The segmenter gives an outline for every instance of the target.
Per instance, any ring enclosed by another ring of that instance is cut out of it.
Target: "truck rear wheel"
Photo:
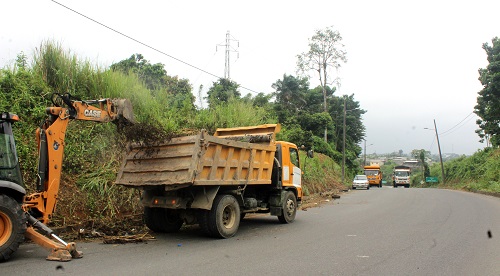
[[[294,193],[290,191],[287,191],[284,198],[282,209],[282,214],[278,216],[279,221],[284,224],[288,223],[292,223],[294,220],[296,215],[297,205],[297,201]]]
[[[202,224],[202,228],[210,235],[214,237],[221,238],[229,238],[235,235],[239,227],[241,214],[239,205],[235,197],[231,195],[217,195],[214,200],[211,210],[206,213],[205,218],[205,228]]]
[[[13,253],[17,250],[19,246],[24,240],[24,235],[27,226],[26,217],[19,203],[7,195],[0,195],[0,262],[8,260]]]
[[[171,233],[176,232],[183,226],[183,221],[177,213],[173,210],[165,208],[160,208],[144,207],[144,221],[148,228],[153,231],[156,232]]]

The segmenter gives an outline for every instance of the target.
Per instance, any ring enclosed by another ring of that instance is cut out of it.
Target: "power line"
[[[471,117],[470,119],[469,117],[475,113],[473,112],[471,112],[471,113],[467,115],[467,116],[454,126],[451,128],[441,133],[439,133],[439,135],[443,135],[451,132],[461,124],[468,118],[469,118],[469,120],[467,122],[473,118]]]
[[[158,49],[136,39],[124,33],[110,27],[96,20],[77,11],[54,0],[50,0],[53,2],[89,20],[110,30],[129,39],[146,47],[164,55],[179,62],[191,67],[202,72],[217,78],[222,80],[222,78],[216,75],[198,67],[191,64],[173,56],[166,53]],[[253,90],[240,85],[240,87],[254,93],[258,94],[260,92],[257,92]]]

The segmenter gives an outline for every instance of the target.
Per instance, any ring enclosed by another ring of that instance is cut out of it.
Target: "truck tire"
[[[217,195],[214,200],[211,211],[210,209],[205,216],[206,221],[204,222],[206,228],[205,232],[210,235],[217,238],[229,238],[235,235],[239,227],[241,214],[240,211],[240,207],[235,197],[231,195]],[[202,224],[202,228],[204,227]]]
[[[295,195],[292,191],[287,191],[285,195],[282,207],[282,214],[278,216],[279,221],[284,224],[291,223],[294,221],[296,215],[297,207],[297,201]]]
[[[7,195],[0,195],[0,262],[8,260],[13,253],[17,250],[19,246],[24,240],[24,235],[26,231],[27,223],[27,219],[19,203]]]
[[[144,207],[144,221],[147,227],[151,230],[155,232],[171,233],[179,231],[183,224],[183,221],[175,211],[170,209],[164,208],[160,208]]]

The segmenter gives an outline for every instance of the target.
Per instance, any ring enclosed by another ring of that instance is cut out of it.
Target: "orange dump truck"
[[[373,186],[382,187],[382,183],[383,175],[379,165],[371,165],[369,166],[364,166],[364,173],[367,177],[369,181],[370,186]]]
[[[298,149],[295,144],[275,140],[275,135],[280,129],[280,125],[274,124],[256,126],[218,129],[212,136],[202,129],[197,135],[174,138],[158,145],[131,145],[117,177],[116,184],[122,185],[142,190],[141,202],[144,206],[144,221],[151,230],[158,232],[177,232],[183,224],[199,224],[201,229],[210,236],[221,238],[229,238],[236,234],[241,220],[247,213],[269,213],[278,217],[280,223],[290,223],[294,221],[297,209],[302,199],[301,174]]]

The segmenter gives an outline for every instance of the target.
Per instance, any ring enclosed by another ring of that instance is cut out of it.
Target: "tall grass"
[[[306,153],[304,151],[300,151],[301,168],[303,172],[303,189],[306,196],[311,194],[329,191],[333,189],[342,189],[346,188],[342,185],[340,180],[341,176],[341,170],[340,166],[327,156],[316,152],[313,158],[306,157]]]
[[[431,184],[434,186],[469,190],[474,191],[479,191],[496,193],[500,193],[500,149],[485,148],[487,149],[477,151],[477,152],[470,156],[465,156],[445,162],[444,165],[446,180],[443,184],[441,173],[441,168],[439,162],[431,166],[430,171],[432,176],[438,176],[439,184]],[[423,186],[430,186],[428,183]]]

